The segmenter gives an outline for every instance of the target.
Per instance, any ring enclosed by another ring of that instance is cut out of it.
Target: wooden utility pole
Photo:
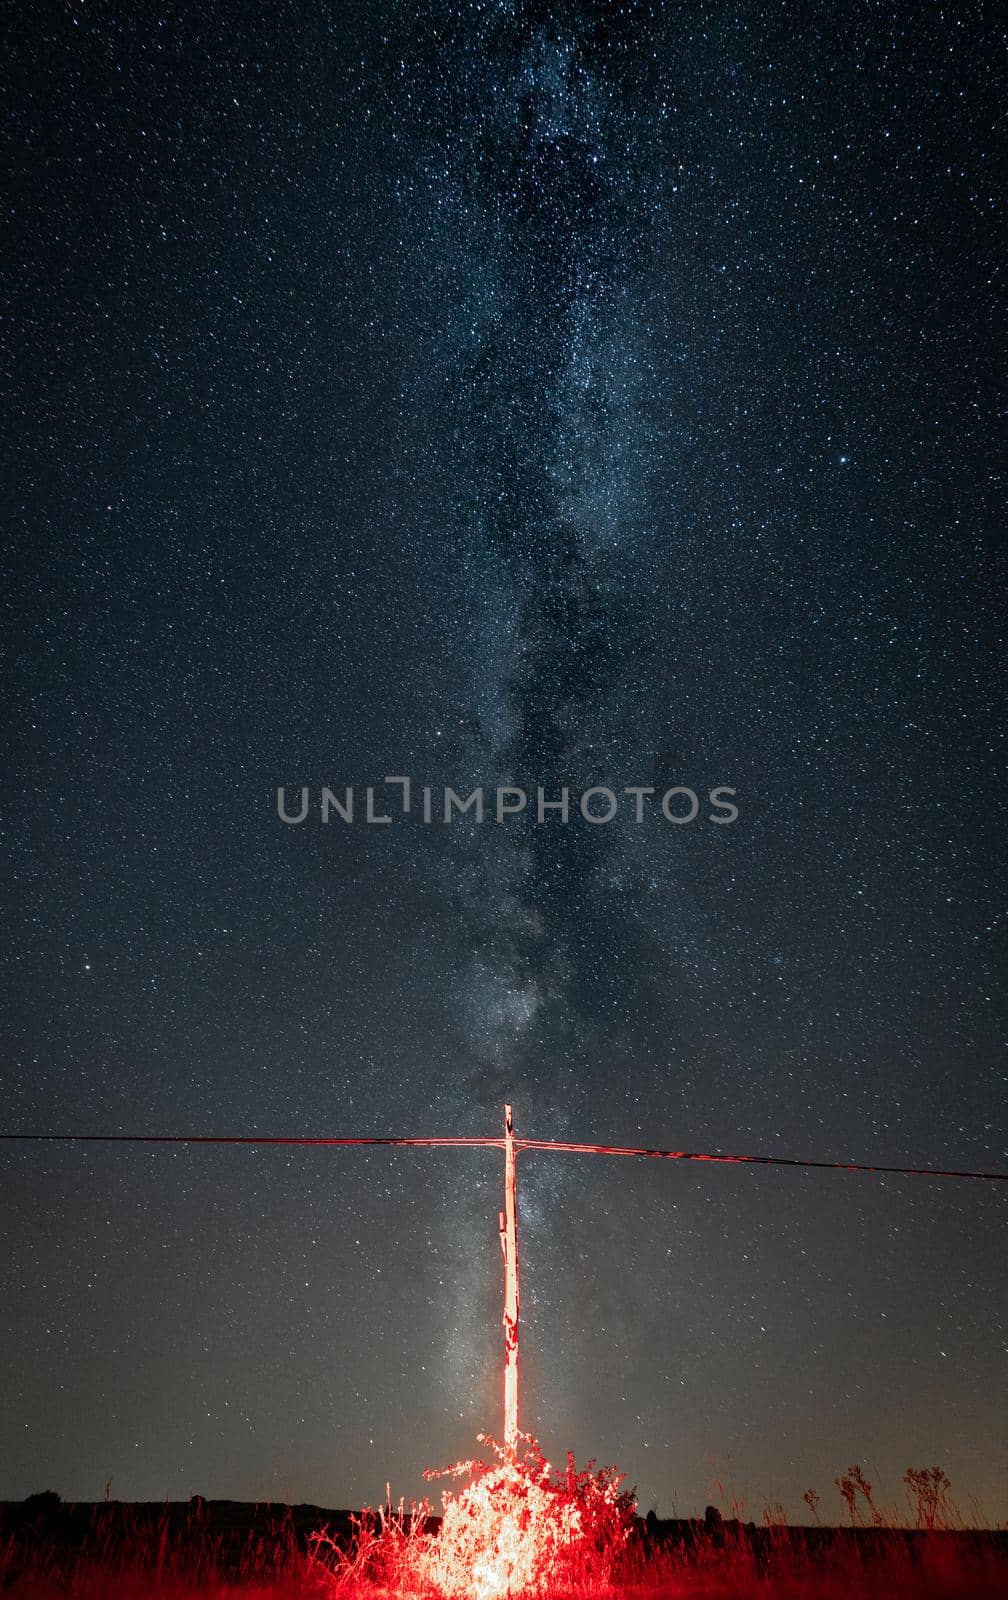
[[[500,1213],[500,1234],[505,1266],[505,1283],[503,1323],[505,1338],[504,1401],[504,1445],[511,1453],[516,1450],[518,1438],[518,1353],[519,1295],[516,1208],[516,1156],[511,1105],[505,1105],[505,1210]]]

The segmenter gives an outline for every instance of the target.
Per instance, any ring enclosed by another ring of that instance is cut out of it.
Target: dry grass
[[[429,1516],[430,1506],[366,1512],[351,1520],[302,1508],[227,1506],[64,1506],[53,1496],[0,1510],[0,1592],[17,1600],[302,1600],[445,1600],[499,1600],[524,1594],[542,1600],[810,1600],[997,1600],[1008,1591],[1008,1533],[965,1528],[943,1476],[923,1469],[907,1474],[908,1515],[878,1511],[872,1486],[852,1468],[837,1483],[848,1526],[791,1528],[769,1511],[762,1526],[709,1514],[706,1520],[646,1523],[627,1517],[615,1474],[588,1470],[553,1473],[535,1451],[527,1455],[524,1479],[501,1460],[459,1466],[467,1487],[447,1493],[443,1524]],[[545,1538],[541,1565],[527,1559],[537,1516],[565,1529],[563,1539]],[[810,1491],[805,1502],[818,1519],[819,1499]]]

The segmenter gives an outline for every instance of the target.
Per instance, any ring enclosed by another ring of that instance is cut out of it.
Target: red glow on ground
[[[519,1451],[512,1453],[488,1440],[497,1458],[496,1463],[463,1463],[450,1470],[451,1475],[472,1479],[459,1493],[445,1492],[441,1531],[422,1554],[421,1577],[448,1600],[503,1600],[514,1595],[536,1597],[605,1583],[629,1536],[634,1514],[633,1496],[619,1491],[620,1479],[612,1469],[596,1472],[593,1465],[578,1473],[571,1455],[565,1473],[555,1473],[529,1435],[519,1435]]]
[[[618,1559],[624,1554],[635,1522],[634,1496],[620,1490],[621,1477],[612,1469],[596,1470],[594,1462],[579,1472],[570,1454],[565,1472],[555,1472],[531,1436],[519,1433],[516,1450],[479,1436],[492,1452],[492,1461],[466,1461],[426,1477],[466,1479],[463,1488],[443,1492],[440,1526],[429,1520],[430,1505],[366,1512],[358,1519],[352,1549],[343,1549],[323,1532],[309,1543],[320,1577],[331,1579],[336,1592],[375,1591],[445,1600],[540,1600],[544,1597],[605,1592]]]

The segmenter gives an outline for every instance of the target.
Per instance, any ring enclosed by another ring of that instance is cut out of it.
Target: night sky
[[[1002,555],[997,536],[1001,36],[977,8],[677,4],[111,5],[25,5],[7,64],[5,548],[3,1131],[271,1134],[498,1134],[505,1098],[525,1136],[918,1165],[1003,1168],[1005,1002]],[[50,1488],[72,1498],[285,1497],[341,1507],[422,1491],[421,1469],[473,1454],[480,1429],[500,1434],[501,1162],[497,1152],[0,1145],[0,1499]],[[941,1465],[966,1516],[1005,1519],[1003,1185],[527,1154],[519,1158],[524,1423],[556,1458],[615,1462],[662,1516],[738,1499],[749,1516],[817,1487],[826,1519],[844,1512],[832,1478],[857,1461],[895,1506],[906,1466]],[[444,786],[488,794],[486,819],[438,820]],[[670,786],[698,792],[696,821],[667,823],[657,802]],[[595,785],[619,797],[612,823],[585,823],[577,799]],[[355,822],[320,818],[321,787],[355,790]],[[304,823],[279,820],[277,788],[310,792]],[[527,811],[496,823],[495,790],[525,787]],[[707,820],[715,787],[734,789],[737,821]],[[572,808],[535,817],[536,786]],[[628,785],[657,790],[637,823]],[[384,777],[412,778],[410,815]],[[365,786],[392,823],[364,821]]]

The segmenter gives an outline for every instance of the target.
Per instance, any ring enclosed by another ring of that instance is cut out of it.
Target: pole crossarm
[[[949,1179],[1008,1182],[1008,1171],[988,1171],[831,1161],[756,1154],[736,1154],[528,1139],[514,1136],[512,1142],[515,1151],[582,1154],[716,1164],[773,1166],[786,1168]],[[506,1150],[507,1137],[455,1136],[349,1137],[179,1134],[85,1133],[25,1132],[21,1133],[0,1133],[0,1142],[115,1143],[261,1146],[471,1148]]]

